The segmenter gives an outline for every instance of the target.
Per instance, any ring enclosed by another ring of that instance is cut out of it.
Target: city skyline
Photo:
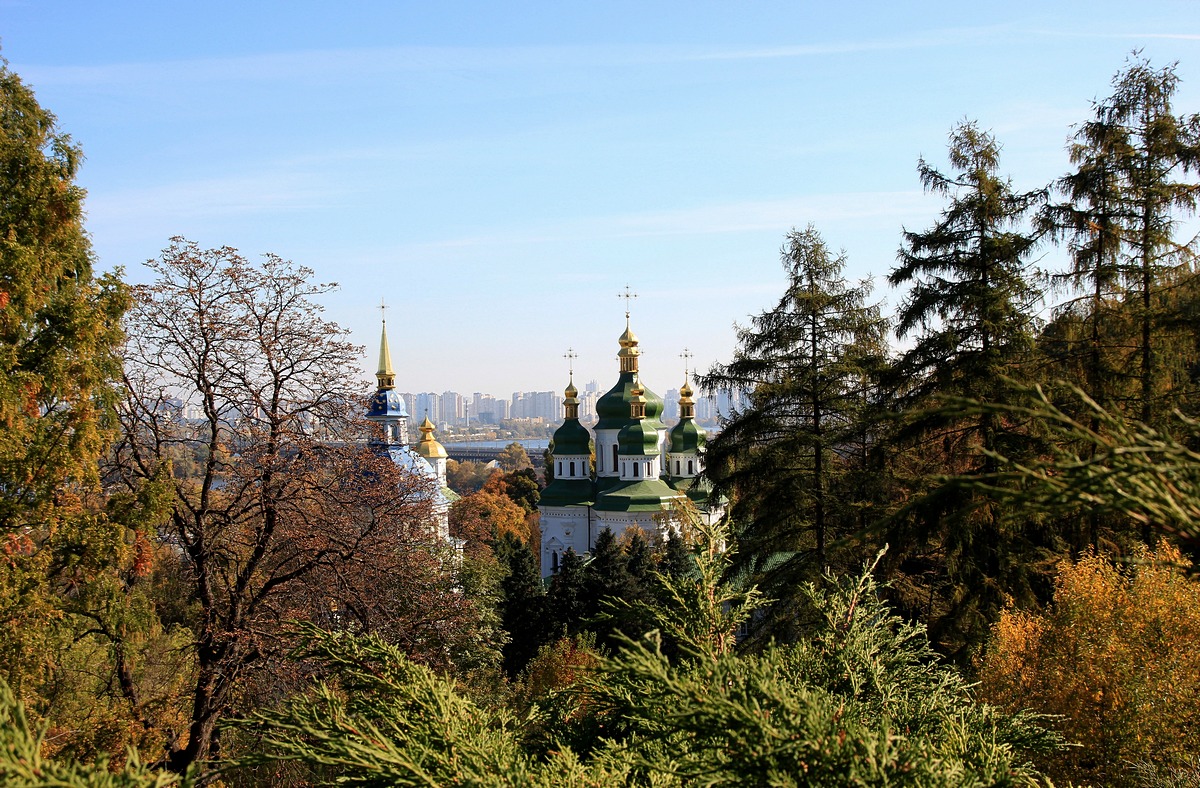
[[[401,390],[397,393],[404,400],[410,419],[418,423],[427,416],[437,426],[497,425],[504,421],[529,419],[555,426],[564,419],[563,391],[517,391],[506,399],[487,392],[472,392],[471,396],[450,389],[442,392]],[[596,381],[590,381],[578,387],[579,418],[588,424],[596,419],[596,401],[609,389]],[[696,419],[700,423],[715,424],[718,410],[726,398],[722,395],[712,397],[698,393],[694,394]],[[663,420],[671,424],[678,420],[680,389],[667,389],[662,396],[664,404]]]
[[[536,2],[518,10],[481,1],[447,5],[369,2],[337,7],[311,1],[182,5],[135,1],[110,4],[0,0],[2,54],[85,152],[79,183],[88,190],[87,223],[100,271],[122,269],[129,282],[146,282],[145,262],[180,234],[205,247],[234,246],[252,260],[269,251],[313,269],[315,280],[341,284],[325,302],[326,316],[348,329],[363,350],[363,385],[372,382],[381,296],[388,303],[398,378],[442,390],[562,390],[571,347],[578,380],[615,379],[617,338],[625,327],[622,288],[633,288],[632,327],[642,341],[644,381],[658,393],[682,384],[684,347],[699,372],[733,357],[736,324],[773,306],[785,287],[777,252],[789,229],[814,223],[832,249],[845,249],[850,279],[873,277],[886,312],[904,295],[883,286],[905,229],[928,228],[946,202],[921,190],[917,160],[945,168],[947,134],[964,117],[995,133],[1003,148],[1001,168],[1021,190],[1042,187],[1070,169],[1065,142],[1135,49],[1159,66],[1178,61],[1180,110],[1200,107],[1200,7],[1190,2],[1031,2],[832,5],[772,1],[747,5],[610,3],[588,7]]]

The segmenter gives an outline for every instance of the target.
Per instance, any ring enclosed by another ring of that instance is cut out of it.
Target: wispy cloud
[[[125,191],[94,193],[87,199],[89,221],[110,224],[119,224],[134,221],[150,223],[160,219],[195,219],[313,209],[330,199],[328,184],[317,184],[307,177],[293,173],[264,172],[255,174],[187,181]]]
[[[23,74],[36,84],[94,86],[98,85],[169,84],[220,82],[273,82],[300,79],[323,82],[425,72],[442,72],[462,76],[471,72],[501,69],[593,67],[721,61],[807,58],[852,53],[961,45],[995,36],[999,30],[990,27],[923,31],[917,34],[880,39],[830,41],[790,46],[771,46],[737,49],[675,45],[559,45],[508,47],[451,47],[421,46],[320,49],[226,57],[61,66],[46,66],[35,63],[17,64]]]
[[[920,191],[898,191],[808,195],[786,199],[743,202],[701,206],[685,209],[592,217],[556,223],[553,227],[517,229],[511,232],[462,237],[419,244],[422,249],[549,243],[590,239],[688,235],[703,235],[785,230],[795,225],[869,221],[884,222],[896,226],[908,221],[928,217],[930,202]]]

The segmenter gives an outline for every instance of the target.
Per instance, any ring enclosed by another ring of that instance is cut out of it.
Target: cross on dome
[[[628,323],[630,316],[630,302],[638,297],[638,294],[632,292],[627,284],[623,293],[618,293],[616,297],[625,299],[625,315]]]

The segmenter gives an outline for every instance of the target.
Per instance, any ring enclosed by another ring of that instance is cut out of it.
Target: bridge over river
[[[528,440],[503,440],[487,441],[447,442],[443,443],[449,458],[460,462],[467,461],[487,463],[497,459],[500,453],[510,444],[514,442],[522,444],[526,450],[532,465],[536,468],[541,468],[544,463],[543,453],[550,442],[546,439],[532,439]]]

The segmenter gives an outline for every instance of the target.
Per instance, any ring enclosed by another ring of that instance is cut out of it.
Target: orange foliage
[[[468,547],[495,540],[506,533],[512,533],[522,540],[529,540],[529,531],[524,510],[502,493],[491,492],[486,487],[480,491],[464,497],[452,504],[449,515],[451,533],[456,537],[468,540]]]
[[[990,643],[980,666],[982,699],[1011,710],[1022,708],[1063,716],[1058,725],[1069,740],[1080,744],[1044,765],[1053,777],[1111,785],[1128,783],[1130,762],[1176,763],[1200,750],[1200,583],[1184,574],[1187,563],[1176,548],[1163,542],[1156,551],[1146,551],[1128,565],[1119,567],[1106,558],[1094,555],[1060,566],[1052,605],[1044,613],[1006,610],[992,630]]]

